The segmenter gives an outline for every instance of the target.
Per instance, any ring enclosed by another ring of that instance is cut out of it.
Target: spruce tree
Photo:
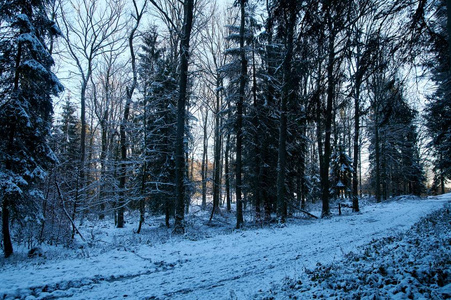
[[[177,81],[174,66],[177,62],[172,60],[166,49],[160,47],[158,41],[159,37],[155,29],[151,29],[144,37],[142,51],[140,55],[140,69],[141,85],[143,89],[142,113],[140,119],[143,124],[142,135],[143,149],[141,175],[143,192],[151,196],[150,208],[153,213],[164,213],[166,217],[166,225],[169,226],[170,217],[174,216],[175,190],[175,146],[177,113],[176,109],[177,99]]]
[[[18,0],[14,1],[1,1],[0,12],[4,29],[0,42],[0,89],[3,95],[0,101],[0,129],[4,137],[0,142],[0,200],[2,204],[2,224],[4,253],[6,258],[13,253],[10,230],[10,218],[12,213],[19,220],[39,218],[40,212],[39,202],[44,197],[37,184],[45,178],[47,170],[50,164],[56,162],[56,158],[47,142],[50,131],[53,110],[52,103],[52,95],[56,95],[64,89],[50,69],[54,63],[48,45],[54,36],[58,35],[59,31],[55,23],[48,18],[46,12],[49,1],[31,1]]]
[[[370,133],[370,144],[371,180],[376,191],[384,200],[391,196],[397,196],[403,194],[415,194],[419,195],[424,189],[424,183],[425,179],[423,169],[419,159],[417,140],[417,131],[414,123],[417,112],[409,106],[403,92],[401,84],[394,80],[383,79],[378,85],[377,101],[373,101],[372,108],[372,113],[369,124]]]
[[[449,18],[449,1],[438,1],[435,23],[437,30],[430,35],[432,59],[427,63],[432,69],[432,79],[437,83],[437,89],[429,98],[426,108],[426,124],[429,133],[432,139],[430,144],[433,148],[435,153],[434,169],[441,187],[441,193],[445,192],[444,188],[446,179],[451,179],[451,101],[450,94],[451,88],[450,84],[451,74],[451,57],[450,50],[451,44],[449,38],[449,28],[451,28],[451,21]]]

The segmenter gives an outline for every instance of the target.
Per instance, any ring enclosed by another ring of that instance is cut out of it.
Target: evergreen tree
[[[64,89],[50,69],[54,63],[48,45],[52,38],[60,33],[55,23],[48,18],[46,12],[49,1],[2,1],[0,7],[0,13],[2,20],[2,25],[6,25],[0,41],[0,89],[3,95],[0,101],[0,129],[4,137],[0,142],[0,199],[2,203],[2,222],[4,254],[8,258],[13,252],[10,231],[10,215],[19,220],[24,221],[26,216],[32,219],[38,219],[40,215],[40,200],[44,197],[36,184],[44,179],[48,167],[57,160],[47,142],[50,131],[53,110],[51,97]]]
[[[176,121],[177,85],[176,74],[174,74],[176,62],[172,60],[166,49],[160,47],[158,43],[158,35],[154,29],[146,34],[143,41],[142,54],[140,54],[140,72],[144,97],[142,101],[143,108],[140,118],[144,125],[142,134],[143,142],[143,161],[144,165],[142,169],[143,192],[151,196],[150,208],[155,213],[164,213],[166,217],[166,225],[169,226],[170,217],[174,217],[175,189],[175,155]]]
[[[417,113],[409,106],[403,94],[401,85],[394,80],[386,81],[381,82],[377,96],[377,102],[373,102],[371,119],[369,128],[373,134],[370,135],[370,143],[371,180],[376,191],[380,189],[380,195],[384,200],[391,196],[397,196],[403,194],[415,194],[419,195],[424,189],[424,183],[425,179],[423,169],[419,160],[416,127],[414,124],[415,118]]]
[[[48,186],[46,188],[53,192],[52,194],[53,198],[48,199],[46,215],[52,214],[51,223],[47,225],[43,222],[43,227],[54,228],[63,226],[72,227],[71,237],[73,238],[76,232],[76,228],[71,224],[67,217],[66,213],[71,213],[72,222],[74,218],[75,198],[77,191],[78,168],[80,159],[78,150],[80,142],[81,128],[80,120],[74,115],[77,109],[71,100],[68,96],[62,107],[61,119],[57,121],[52,130],[52,135],[50,142],[52,148],[59,161],[56,167],[52,169]],[[57,233],[53,232],[49,232],[51,238],[56,242],[58,237],[52,237]]]
[[[340,198],[348,197],[351,191],[351,176],[354,172],[352,160],[345,152],[344,146],[340,145],[337,150],[333,154],[331,158],[331,166],[330,175],[332,183],[332,188],[334,192],[335,197],[342,197]]]
[[[437,6],[437,12],[435,15],[435,20],[432,27],[437,30],[430,35],[432,58],[427,65],[432,68],[433,79],[436,83],[437,87],[436,91],[429,97],[429,101],[426,108],[426,124],[430,135],[432,139],[431,144],[434,150],[435,158],[434,169],[441,187],[441,193],[445,192],[444,188],[446,179],[451,179],[451,99],[450,95],[451,87],[451,63],[450,44],[448,27],[451,22],[448,17],[450,8],[446,4],[450,1],[438,1]]]
[[[283,62],[282,89],[281,93],[280,110],[279,138],[278,151],[277,178],[277,212],[280,222],[284,223],[288,213],[288,192],[286,187],[287,163],[287,152],[288,136],[288,108],[293,106],[295,101],[297,92],[296,77],[293,66],[294,54],[294,38],[298,12],[297,1],[291,0],[285,1],[280,1],[276,7],[276,15],[279,25],[278,31],[284,38],[284,48],[285,56]]]

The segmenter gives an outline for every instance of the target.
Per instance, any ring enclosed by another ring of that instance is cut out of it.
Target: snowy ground
[[[406,242],[404,233],[423,217],[450,204],[451,194],[439,197],[423,199],[404,198],[379,204],[370,203],[363,207],[361,214],[351,214],[320,220],[304,220],[289,224],[285,227],[273,226],[269,228],[240,230],[227,233],[225,229],[207,231],[200,235],[194,234],[195,221],[190,233],[182,237],[161,234],[161,227],[150,224],[141,235],[134,234],[132,226],[123,230],[86,224],[82,229],[86,239],[91,240],[81,248],[70,251],[63,249],[45,249],[44,257],[30,259],[26,257],[25,251],[16,253],[11,260],[0,259],[0,298],[46,299],[59,298],[86,299],[235,299],[265,298],[270,299],[329,297],[346,298],[373,295],[375,291],[358,294],[352,282],[367,286],[366,292],[381,287],[381,277],[387,272],[392,280],[382,284],[388,291],[379,295],[389,298],[393,295],[408,295],[403,287],[394,287],[392,283],[401,278],[391,268],[404,254],[392,255],[394,249],[408,243],[410,251],[418,246],[413,242]],[[434,222],[417,226],[409,241],[422,232],[428,237],[432,236]],[[439,243],[435,247],[444,251],[444,268],[449,268],[451,262],[445,260],[450,248]],[[417,251],[413,259],[426,257],[424,253]],[[424,277],[429,270],[425,267],[417,273]],[[449,230],[445,228],[449,238],[440,242],[450,243]],[[371,283],[366,279],[367,275],[373,275]],[[414,280],[416,276],[412,276],[404,280]],[[424,258],[424,265],[431,261]],[[356,291],[350,294],[348,288]],[[394,293],[395,288],[402,290]],[[442,275],[432,274],[437,278]],[[412,286],[406,281],[405,286]],[[430,229],[423,232],[421,228]]]

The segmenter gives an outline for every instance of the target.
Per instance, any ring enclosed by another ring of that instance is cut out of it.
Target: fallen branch
[[[310,217],[317,219],[319,219],[318,217],[310,213],[309,212],[297,207],[294,205],[290,203],[289,202],[290,207],[303,213]]]
[[[83,241],[84,242],[86,242],[85,238],[83,236],[76,226],[73,220],[70,216],[65,207],[65,201],[58,183],[55,179],[55,184],[57,188],[58,194],[60,198],[62,205],[63,210],[65,214],[71,223],[73,228]]]

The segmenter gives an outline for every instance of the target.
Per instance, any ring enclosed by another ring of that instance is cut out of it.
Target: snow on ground
[[[451,299],[451,202],[442,209],[434,212],[422,219],[405,232],[373,241],[362,247],[356,252],[350,252],[340,261],[329,265],[319,264],[312,270],[306,269],[295,278],[286,278],[283,283],[274,284],[271,289],[261,292],[254,298],[271,299]]]
[[[451,194],[440,197],[418,199],[407,197],[392,201],[364,205],[361,214],[350,214],[319,220],[306,220],[283,227],[275,226],[267,228],[242,230],[225,233],[224,228],[219,235],[213,231],[200,237],[193,233],[180,237],[161,234],[162,230],[155,230],[155,223],[140,235],[134,234],[131,225],[125,229],[98,228],[92,225],[83,227],[85,238],[91,238],[92,243],[88,242],[71,254],[64,249],[57,256],[54,249],[48,251],[44,257],[29,259],[22,253],[15,254],[13,259],[0,259],[0,298],[45,299],[59,298],[84,299],[233,299],[267,298],[282,299],[294,296],[301,298],[304,292],[312,295],[323,289],[323,283],[300,283],[298,278],[315,278],[312,274],[322,274],[322,269],[332,269],[324,266],[337,266],[336,273],[340,273],[341,268],[352,256],[349,252],[360,253],[360,246],[371,245],[376,240],[382,241],[406,231],[423,217],[438,210],[451,201]],[[360,267],[366,271],[361,274],[376,274],[378,266],[370,264]],[[387,257],[387,264],[398,257]],[[345,282],[350,279],[336,277]],[[383,265],[390,272],[390,265]]]

